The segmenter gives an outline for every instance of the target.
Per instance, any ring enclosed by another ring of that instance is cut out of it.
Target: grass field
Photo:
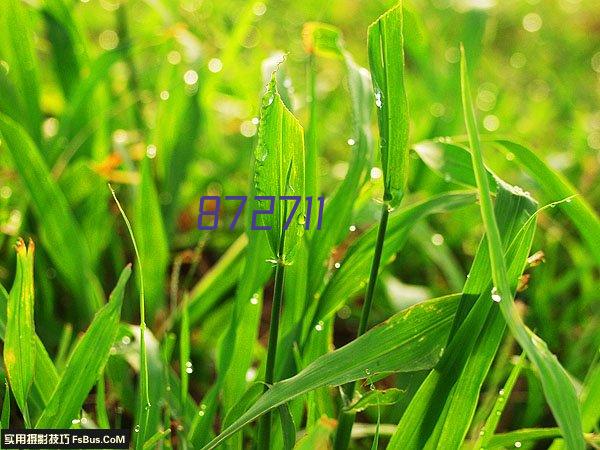
[[[0,5],[0,336],[3,348],[1,428],[123,428],[131,430],[131,448],[259,449],[600,449],[600,4],[591,0],[524,1],[456,0],[289,2],[186,0],[1,0]]]

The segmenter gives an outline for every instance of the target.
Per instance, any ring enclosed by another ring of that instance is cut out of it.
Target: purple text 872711
[[[201,196],[199,204],[198,230],[215,230],[219,224],[219,217],[222,200],[234,202],[239,202],[237,210],[233,219],[228,228],[233,231],[241,215],[248,198],[247,196],[226,196],[222,198],[218,196]],[[266,202],[269,206],[265,209],[257,209],[252,211],[251,230],[268,230],[272,227],[265,225],[258,225],[258,217],[261,215],[270,215],[274,213],[277,197],[273,196],[255,196],[254,199],[261,202]],[[282,202],[286,202],[286,216],[283,229],[287,231],[302,201],[302,196],[282,196],[277,199]],[[304,230],[310,230],[312,214],[313,204],[313,196],[305,196],[306,206],[306,215],[304,223]],[[316,229],[321,230],[324,202],[324,196],[316,198],[318,211],[316,221]]]

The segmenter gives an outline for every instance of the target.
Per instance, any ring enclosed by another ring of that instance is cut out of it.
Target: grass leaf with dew
[[[585,448],[579,408],[574,388],[568,374],[548,348],[545,342],[525,326],[514,306],[511,285],[502,248],[500,233],[493,209],[474,112],[472,105],[466,60],[463,47],[461,62],[461,82],[465,120],[472,154],[472,160],[480,195],[481,214],[486,232],[488,242],[493,279],[495,287],[491,294],[499,298],[499,306],[511,332],[530,360],[538,370],[546,398],[570,448],[574,450]]]
[[[266,392],[239,418],[204,448],[209,449],[214,448],[245,425],[272,409],[298,396],[320,387],[329,385],[336,386],[380,373],[424,370],[432,367],[438,360],[441,346],[447,337],[459,296],[452,295],[421,303],[400,312],[381,324],[374,327],[362,336],[343,347],[320,357],[293,377],[276,383]],[[355,358],[359,353],[362,358]]]
[[[107,304],[98,311],[89,327],[75,346],[53,394],[36,424],[36,428],[70,428],[73,420],[77,418],[86,398],[101,374],[110,354],[110,350],[117,335],[125,287],[131,273],[131,267],[127,266],[123,270]]]
[[[34,368],[36,357],[34,314],[34,281],[33,277],[34,255],[35,248],[32,239],[27,246],[23,240],[19,239],[16,244],[17,262],[17,269],[14,283],[9,295],[7,307],[7,319],[4,343],[4,363],[14,397],[22,413],[27,427],[31,427],[31,419],[27,402],[34,375]]]
[[[388,11],[369,27],[368,34],[368,50],[379,123],[381,159],[384,179],[384,200],[393,208],[397,207],[405,194],[408,176],[409,149],[408,145],[409,123],[408,101],[406,95],[404,80],[404,45],[402,4],[401,2]]]
[[[298,245],[303,234],[306,217],[304,197],[304,140],[302,127],[294,116],[285,106],[281,98],[273,75],[263,99],[258,141],[255,153],[256,165],[254,182],[258,196],[275,196],[275,200],[258,200],[258,207],[262,210],[274,210],[273,214],[259,214],[257,223],[267,231],[268,240],[275,259],[280,258],[286,261],[292,261],[294,251]],[[301,196],[301,202],[290,222],[288,230],[284,232],[284,224],[288,220],[289,202],[280,200],[280,196]],[[285,233],[284,247],[280,250],[279,246]]]

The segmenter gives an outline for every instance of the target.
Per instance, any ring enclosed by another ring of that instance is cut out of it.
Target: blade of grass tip
[[[409,131],[408,104],[404,83],[404,50],[402,2],[388,11],[368,28],[368,51],[377,108],[380,137],[381,160],[384,178],[384,195],[377,239],[357,335],[361,335],[366,331],[380,265],[388,219],[390,210],[399,205],[405,193],[408,176],[407,170],[409,158],[408,135]],[[344,450],[348,447],[355,416],[352,412],[344,412],[340,415],[334,450]],[[355,382],[344,387],[343,391],[346,402],[352,402],[355,388]]]
[[[35,354],[34,303],[33,263],[35,247],[31,239],[27,247],[23,240],[19,239],[15,247],[17,255],[17,268],[14,283],[9,295],[7,307],[7,323],[4,344],[4,363],[12,391],[18,406],[22,413],[27,429],[32,427],[27,400],[34,376]]]
[[[489,447],[489,441],[495,432],[501,417],[501,415],[508,402],[510,396],[518,378],[525,361],[525,355],[523,352],[512,369],[504,386],[499,392],[493,407],[480,433],[476,443],[474,445],[474,450],[478,450]]]
[[[512,300],[513,297],[502,247],[500,235],[493,208],[489,185],[484,164],[470,90],[464,47],[461,45],[461,85],[464,115],[471,148],[472,161],[480,196],[480,204],[481,214],[488,242],[492,275],[495,287],[492,291],[492,300],[498,303],[511,332],[530,360],[538,370],[546,398],[550,407],[570,449],[581,450],[585,448],[580,412],[574,388],[568,374],[548,348],[545,342],[525,326],[520,317]]]
[[[3,398],[3,402],[2,411],[0,418],[0,427],[3,429],[8,429],[10,425],[10,389],[7,381],[5,379],[5,393]]]
[[[145,308],[144,285],[142,265],[141,260],[136,242],[131,225],[111,185],[107,184],[127,227],[134,249],[138,265],[138,273],[140,288],[139,308],[140,312],[140,374],[138,416],[137,422],[134,428],[135,434],[135,446],[136,450],[142,449],[144,444],[147,423],[151,405],[149,400],[148,379],[148,367],[146,350],[145,333],[146,328],[145,317]]]

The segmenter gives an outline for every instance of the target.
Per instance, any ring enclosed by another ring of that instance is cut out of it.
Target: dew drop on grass
[[[298,225],[304,225],[306,222],[306,216],[303,214],[299,214],[297,218],[297,221]]]
[[[81,422],[80,419],[73,419],[72,422],[73,425],[79,424]]]
[[[499,394],[501,396],[503,396],[505,393],[504,389],[500,389]]]
[[[335,268],[338,269],[342,266],[341,265],[339,262],[336,262],[334,265]]]
[[[382,95],[380,91],[377,91],[375,94],[375,103],[378,108],[382,108]]]
[[[491,293],[491,297],[494,302],[499,303],[502,299],[502,298],[498,291],[496,287],[493,287]]]
[[[348,145],[353,146],[354,146],[356,142],[353,138],[349,138],[347,141]]]
[[[139,433],[140,429],[140,426],[138,425],[137,424],[134,428],[134,432],[137,433]]]
[[[257,305],[259,300],[258,299],[258,294],[255,293],[250,299],[250,303],[253,305]]]
[[[205,415],[205,412],[201,410],[201,411],[198,412],[198,415],[201,417]]]
[[[315,326],[315,330],[318,332],[322,331],[324,326],[324,322],[323,321],[319,321],[319,323]]]
[[[370,369],[366,368],[365,371],[365,373],[368,377],[371,373]]]
[[[520,448],[522,444],[521,443],[520,441],[516,441],[514,444],[514,445],[516,448]]]
[[[351,225],[349,228],[349,231],[352,232],[356,231],[356,227],[355,225]]]

